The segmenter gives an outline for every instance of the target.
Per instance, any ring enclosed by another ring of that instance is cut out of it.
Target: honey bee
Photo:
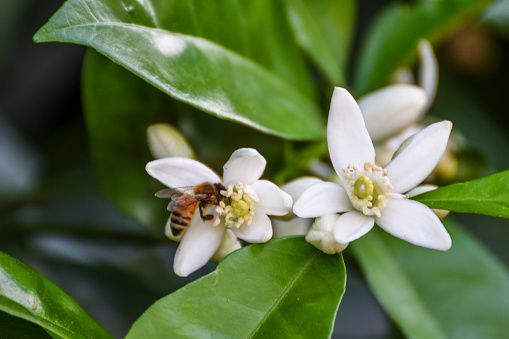
[[[200,216],[204,221],[213,219],[213,215],[205,214],[205,209],[211,205],[219,205],[222,198],[220,192],[227,189],[220,183],[215,183],[205,182],[195,186],[164,189],[155,194],[159,198],[170,198],[168,209],[171,213],[168,223],[169,228],[171,232],[171,236],[176,239],[180,239],[194,215],[197,208],[199,209]]]

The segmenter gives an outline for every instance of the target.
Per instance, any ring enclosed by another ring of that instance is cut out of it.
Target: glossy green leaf
[[[396,68],[408,63],[415,53],[418,41],[423,38],[434,40],[443,38],[470,21],[484,9],[491,1],[487,0],[439,0],[435,1],[421,1],[413,5],[399,4],[391,5],[384,10],[370,28],[361,50],[360,59],[357,65],[355,77],[355,87],[359,95],[383,86],[389,79],[392,73]]]
[[[313,1],[295,0],[286,0],[287,15],[294,31],[295,38],[321,70],[334,85],[345,85],[345,75],[344,73],[353,32],[356,8],[356,1],[352,0],[317,0]]]
[[[219,265],[216,271],[192,283],[155,303],[136,321],[126,338],[156,338],[161,337],[190,338],[326,338],[331,334],[333,323],[345,286],[346,273],[342,257],[325,255],[299,237],[274,240],[266,244],[249,246],[230,255]]]
[[[506,268],[476,240],[458,225],[452,222],[445,223],[453,241],[452,249],[446,252],[442,252],[416,247],[389,235],[379,229],[375,229],[366,236],[351,245],[372,290],[382,305],[408,338],[476,338],[493,339],[506,337],[507,331],[507,314],[509,314],[509,274]]]
[[[443,209],[458,212],[470,213],[509,218],[509,171],[504,171],[474,180],[463,183],[459,183],[441,187],[435,190],[419,195],[414,198],[432,208]]]
[[[24,319],[38,325],[43,328],[54,337],[61,338],[110,338],[111,336],[98,324],[72,299],[59,288],[47,279],[28,266],[0,252],[0,310],[16,317]]]
[[[154,13],[157,13],[154,24],[166,30],[205,38],[245,56],[277,74],[305,94],[313,97],[315,92],[309,72],[296,44],[292,38],[292,33],[287,22],[284,17],[284,9],[281,1],[265,0],[250,1],[238,0],[162,0],[152,2],[154,6]]]
[[[56,41],[80,44],[93,48],[137,75],[167,94],[177,99],[223,119],[232,120],[280,137],[298,140],[317,139],[323,135],[323,123],[319,115],[319,109],[311,99],[279,76],[249,59],[209,40],[185,34],[176,33],[159,27],[158,7],[153,7],[150,2],[141,2],[130,1],[128,5],[114,0],[102,1],[68,0],[43,28],[38,31],[34,38],[36,42]]]

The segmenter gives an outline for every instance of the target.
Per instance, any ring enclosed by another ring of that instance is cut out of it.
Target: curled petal
[[[146,166],[146,172],[154,178],[169,187],[177,188],[179,187],[194,186],[204,182],[211,182],[216,183],[222,181],[211,169],[199,162],[188,158],[173,157],[171,158],[165,158],[149,162]]]
[[[419,56],[421,64],[419,75],[419,83],[425,92],[427,97],[426,104],[422,111],[425,112],[431,105],[435,97],[437,89],[438,79],[438,64],[432,46],[428,40],[421,40],[418,46]]]
[[[451,121],[442,121],[429,126],[405,141],[401,146],[392,160],[387,166],[388,176],[393,187],[394,193],[404,193],[417,186],[428,176],[429,176],[440,160],[443,155],[447,145],[452,126]]]
[[[242,148],[235,151],[231,156],[223,168],[223,175],[224,183],[227,185],[238,182],[246,184],[252,184],[261,177],[266,165],[266,160],[257,150],[250,148]]]
[[[425,91],[419,87],[411,85],[400,84],[388,86],[362,97],[359,101],[359,105],[365,120],[367,130],[373,141],[376,142],[387,138],[399,132],[415,123],[426,104],[427,98]]]
[[[430,208],[416,201],[404,199],[391,199],[382,212],[382,216],[376,219],[377,224],[384,230],[393,235],[415,245],[444,251],[449,249],[452,243],[449,234],[438,218]]]
[[[341,176],[342,170],[348,167],[348,165],[354,165],[360,168],[367,162],[373,163],[375,158],[375,153],[373,145],[365,125],[361,111],[355,100],[345,88],[336,87],[332,96],[327,128],[327,139],[329,151],[332,163],[336,172]]]
[[[182,239],[177,250],[174,261],[174,271],[178,276],[185,277],[202,267],[211,259],[222,243],[225,232],[225,227],[214,227],[210,221],[203,221],[197,212],[191,222],[188,229]]]
[[[342,243],[348,243],[361,237],[367,233],[373,228],[374,224],[374,218],[372,217],[366,216],[361,213],[357,211],[353,211],[341,215],[336,222],[334,229],[334,237],[337,242]]]
[[[257,180],[254,184],[250,185],[255,192],[259,200],[259,202],[256,207],[258,209],[265,214],[272,215],[280,216],[288,214],[291,209],[293,201],[291,196],[285,192],[273,183],[269,181],[265,180]]]
[[[352,210],[353,208],[345,190],[340,185],[330,182],[321,182],[313,185],[303,192],[298,200],[294,203],[293,212],[298,216],[304,218],[311,218],[323,216],[329,214],[338,213]]]
[[[251,243],[262,243],[266,242],[271,239],[273,233],[272,228],[271,220],[267,215],[260,211],[255,211],[252,222],[249,225],[245,224],[238,228],[232,228],[232,230],[238,238]]]

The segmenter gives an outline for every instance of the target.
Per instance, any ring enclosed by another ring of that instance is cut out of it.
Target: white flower
[[[341,252],[348,246],[348,243],[341,243],[336,240],[334,234],[334,228],[339,216],[338,214],[329,214],[315,219],[310,229],[307,234],[305,239],[310,243],[327,254],[333,254]]]
[[[422,119],[435,98],[438,81],[438,64],[431,45],[427,40],[421,40],[418,45],[418,50],[421,63],[418,85],[414,85],[413,75],[409,69],[403,68],[398,70],[394,79],[397,84],[391,85],[366,95],[359,99],[359,105],[363,114],[367,129],[375,146],[377,163],[383,166],[389,162],[394,153],[399,147],[403,141],[424,128],[416,123]]]
[[[180,276],[186,276],[205,265],[222,245],[227,229],[231,230],[238,238],[251,243],[259,243],[268,241],[272,236],[272,225],[268,215],[286,215],[291,208],[292,204],[292,198],[271,182],[264,180],[259,180],[266,166],[266,160],[255,149],[243,148],[235,151],[224,166],[222,179],[208,167],[199,162],[186,158],[173,157],[156,160],[148,163],[146,169],[150,175],[168,187],[177,188],[195,186],[205,182],[216,183],[222,183],[226,189],[221,192],[223,197],[221,206],[210,206],[205,213],[214,215],[212,220],[203,220],[197,211],[183,236],[176,253],[174,263],[174,272]]]
[[[337,213],[344,213],[339,216],[334,226],[334,239],[339,243],[346,244],[368,233],[376,222],[380,227],[393,235],[416,245],[446,251],[451,245],[451,239],[439,219],[430,208],[416,201],[410,200],[404,194],[419,185],[431,172],[437,164],[445,150],[452,127],[451,121],[444,121],[433,124],[406,140],[393,159],[384,169],[375,164],[375,151],[364,122],[360,108],[348,91],[342,88],[335,88],[331,103],[327,129],[328,148],[333,166],[339,177],[339,184],[329,182],[317,183],[308,188],[295,203],[293,210],[296,215],[305,218],[314,218]]]
[[[272,218],[272,221],[274,233],[274,238],[298,235],[305,235],[313,223],[313,219],[296,217],[293,213],[290,213],[283,217],[276,217]],[[292,197],[293,201],[296,201],[304,191],[312,185],[323,181],[322,180],[314,177],[302,177],[289,182],[281,187],[282,190],[286,192]]]

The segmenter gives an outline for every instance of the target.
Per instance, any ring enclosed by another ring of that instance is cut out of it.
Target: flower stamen
[[[217,217],[214,221],[214,226],[219,225],[223,219],[225,227],[234,227],[239,228],[243,225],[247,224],[247,225],[251,224],[254,214],[255,205],[258,201],[257,197],[246,189],[247,187],[243,183],[237,183],[220,192],[220,193],[224,198],[223,199],[216,208]]]
[[[370,216],[374,215],[380,218],[382,209],[384,208],[388,200],[392,195],[392,186],[389,181],[386,170],[380,167],[370,163],[365,163],[363,168],[359,169],[353,165],[349,165],[343,172],[344,178],[347,185],[347,193],[353,206],[364,214]]]

